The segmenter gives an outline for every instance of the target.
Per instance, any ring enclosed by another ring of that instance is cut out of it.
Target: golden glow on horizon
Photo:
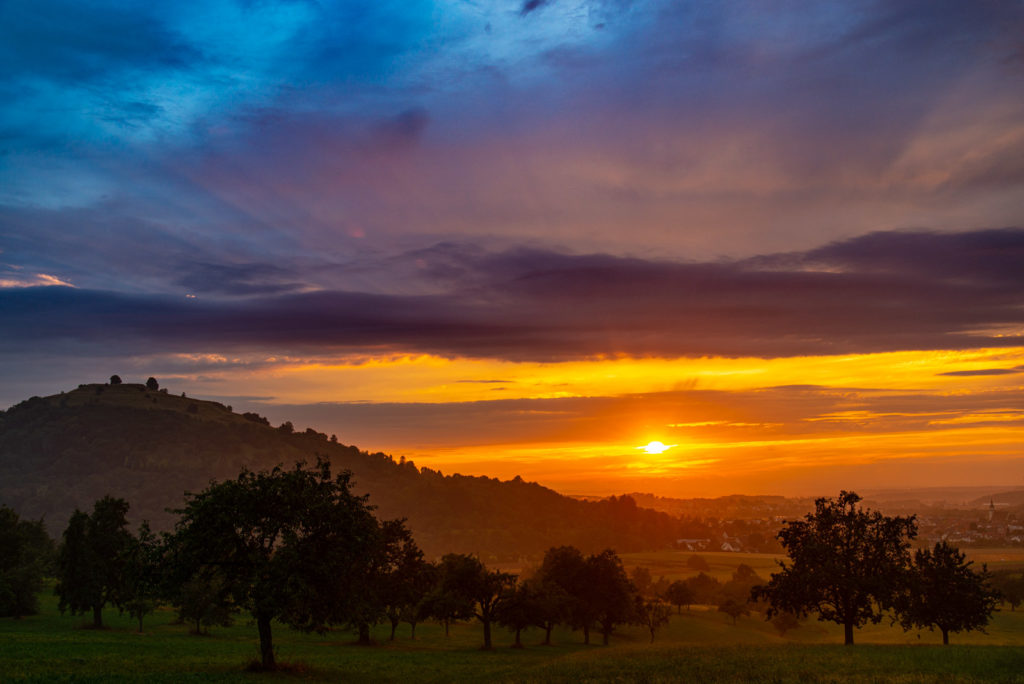
[[[402,404],[411,424],[384,420],[366,428],[362,424],[312,425],[349,443],[413,459],[420,466],[507,478],[519,475],[565,491],[604,493],[641,490],[671,495],[684,483],[705,482],[717,492],[762,491],[772,483],[786,483],[793,473],[898,471],[901,478],[923,475],[958,483],[993,471],[996,482],[1024,483],[1019,451],[1024,441],[1024,347],[956,351],[928,351],[770,359],[747,358],[599,359],[558,363],[512,362],[400,355],[326,363],[296,358],[243,360],[207,355],[191,357],[205,378],[215,378],[207,367],[214,362],[226,367],[219,378],[238,395],[271,396],[267,404],[307,404],[322,402]],[[638,433],[652,441],[634,447]]]
[[[427,355],[393,355],[328,363],[286,358],[223,360],[227,368],[219,373],[206,369],[195,374],[231,382],[238,393],[272,397],[271,403],[361,402],[440,403],[513,399],[538,399],[611,396],[696,389],[728,392],[791,385],[818,385],[823,387],[956,393],[1005,382],[1012,375],[947,375],[984,371],[992,368],[1011,369],[1024,365],[1024,347],[946,351],[914,351],[853,355],[781,358],[774,359],[709,357],[668,359],[616,357],[554,363],[497,361],[473,359],[449,359]],[[217,354],[178,356],[177,361],[198,363]]]

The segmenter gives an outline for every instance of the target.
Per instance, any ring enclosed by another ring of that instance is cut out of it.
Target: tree
[[[726,597],[718,604],[718,612],[724,612],[732,618],[733,625],[735,625],[738,617],[742,615],[750,615],[750,610],[745,601],[739,601],[733,598]]]
[[[694,591],[686,581],[680,580],[676,580],[671,583],[665,591],[664,598],[670,603],[677,606],[677,613],[681,613],[681,606],[686,605],[688,609],[693,602],[695,597]]]
[[[123,555],[122,563],[121,602],[119,607],[123,610],[127,610],[130,616],[138,621],[138,632],[143,632],[143,618],[153,612],[159,603],[162,588],[161,568],[163,557],[163,545],[144,520],[137,536],[130,538]]]
[[[122,384],[122,380],[119,375],[115,375],[110,376],[109,383],[111,385],[117,385]]]
[[[853,629],[868,622],[879,623],[885,609],[892,606],[904,577],[909,555],[909,539],[917,535],[914,517],[889,517],[857,507],[860,498],[856,493],[842,491],[837,499],[818,498],[813,511],[802,520],[788,522],[777,535],[791,562],[780,562],[781,572],[772,574],[768,584],[755,589],[754,598],[768,600],[767,618],[783,611],[792,612],[801,617],[816,611],[819,619],[844,625],[844,644],[853,645]]]
[[[545,587],[545,592],[560,610],[554,610],[545,617],[543,625],[546,631],[545,643],[550,645],[550,633],[553,625],[565,621],[575,629],[583,629],[584,644],[589,644],[589,633],[597,618],[595,608],[587,602],[585,594],[587,563],[581,551],[572,545],[548,548],[536,577]]]
[[[420,613],[419,606],[434,584],[437,577],[430,563],[424,560],[423,553],[416,544],[407,528],[398,521],[390,521],[384,525],[384,561],[380,574],[381,596],[385,613],[391,624],[390,640],[394,640],[398,624],[404,620],[412,620],[413,633]]]
[[[607,549],[587,558],[582,590],[584,600],[589,606],[601,628],[603,644],[607,646],[616,625],[632,622],[635,591],[625,572],[620,559],[613,550]]]
[[[653,579],[650,572],[646,567],[636,566],[631,571],[629,577],[633,584],[638,594],[645,595],[649,592],[653,583]]]
[[[545,635],[541,645],[551,645],[551,633],[556,625],[570,620],[573,597],[561,586],[553,581],[538,574],[529,581],[536,598],[533,615],[535,625],[544,630]]]
[[[95,502],[91,516],[77,510],[72,515],[64,535],[58,561],[58,574],[55,592],[59,597],[59,611],[69,610],[73,615],[92,611],[94,628],[102,628],[102,609],[108,602],[119,607],[122,602],[124,553],[132,539],[127,527],[126,514],[130,505],[124,500],[107,496]]]
[[[159,384],[157,380],[153,377],[149,377],[145,383],[148,390],[153,391],[157,391],[159,388]]]
[[[979,573],[972,570],[964,554],[944,541],[939,541],[932,550],[920,549],[916,551],[908,585],[901,598],[898,611],[901,624],[908,630],[914,626],[931,629],[936,627],[941,631],[944,645],[949,643],[949,632],[984,630],[998,601],[997,593],[992,589],[986,567]]]
[[[331,625],[352,621],[360,598],[349,592],[349,580],[360,577],[366,563],[378,547],[380,528],[364,496],[352,495],[348,470],[332,476],[328,461],[319,458],[315,467],[307,468],[299,462],[291,471],[280,468],[256,473],[245,470],[234,480],[213,483],[201,493],[189,495],[172,537],[173,565],[179,586],[201,571],[215,571],[223,580],[224,597],[253,614],[259,634],[262,668],[275,669],[271,624],[275,619],[299,630],[324,632]]]
[[[1024,576],[1020,576],[1016,577],[1011,573],[1005,571],[993,576],[992,583],[999,594],[999,600],[1003,603],[1009,603],[1012,613],[1016,608],[1024,599]]]
[[[439,568],[440,576],[440,591],[464,614],[466,606],[470,607],[471,613],[483,624],[484,650],[492,650],[491,629],[492,623],[496,621],[500,605],[506,594],[515,584],[515,576],[504,572],[488,570],[477,557],[464,554],[446,554],[441,560]]]
[[[716,603],[717,597],[721,589],[721,583],[715,578],[708,575],[702,572],[695,576],[685,580],[692,592],[696,603],[710,605]]]
[[[639,595],[635,595],[634,616],[636,623],[647,628],[650,633],[650,642],[654,643],[656,631],[661,627],[669,623],[670,615],[670,607],[657,600],[645,599]]]
[[[235,609],[230,600],[230,596],[225,587],[223,578],[216,568],[208,567],[203,569],[186,581],[178,588],[175,602],[178,607],[179,620],[193,624],[192,634],[201,635],[206,634],[210,626],[230,626],[233,622],[232,616]]]
[[[537,615],[542,597],[537,590],[537,585],[531,581],[521,583],[508,591],[498,607],[497,618],[499,624],[509,629],[514,635],[514,642],[512,648],[522,649],[521,634],[523,630],[537,623]]]
[[[38,593],[42,587],[44,574],[52,563],[53,543],[46,532],[42,521],[22,521],[15,511],[5,506],[0,506],[0,617],[20,617],[38,613]]]

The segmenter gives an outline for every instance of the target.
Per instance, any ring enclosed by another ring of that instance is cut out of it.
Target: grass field
[[[137,634],[133,623],[113,610],[104,611],[109,630],[84,629],[86,618],[59,615],[53,596],[43,596],[43,614],[22,620],[0,619],[0,682],[336,681],[341,682],[573,682],[598,681],[637,682],[686,681],[699,682],[914,682],[995,681],[1024,683],[1024,611],[996,613],[987,634],[953,635],[951,647],[941,647],[939,634],[926,631],[906,633],[885,623],[859,630],[855,647],[843,647],[840,627],[811,620],[782,638],[758,615],[740,618],[734,627],[727,615],[699,607],[673,616],[670,625],[659,632],[653,646],[643,628],[626,627],[613,637],[611,646],[583,646],[579,633],[557,631],[553,647],[539,646],[540,632],[525,632],[523,651],[509,648],[513,637],[500,629],[495,632],[495,651],[480,651],[481,629],[473,622],[455,626],[449,639],[436,624],[419,625],[416,642],[408,639],[409,627],[402,624],[397,641],[388,643],[389,628],[380,625],[373,633],[379,645],[360,648],[348,632],[306,635],[276,625],[274,637],[278,660],[294,667],[273,674],[245,672],[245,665],[257,657],[257,631],[242,616],[233,628],[214,628],[208,637],[190,635],[186,626],[173,624],[173,612],[161,611],[147,620],[144,634]],[[765,575],[774,558],[735,554],[704,554],[718,577],[728,577],[736,565],[744,561]],[[627,565],[643,564],[668,577],[694,574],[681,569],[675,573],[677,559],[671,554],[638,554],[623,557]]]

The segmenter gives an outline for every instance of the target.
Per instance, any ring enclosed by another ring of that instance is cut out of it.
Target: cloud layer
[[[6,288],[0,294],[5,321],[1,344],[9,351],[36,349],[58,340],[105,341],[123,352],[267,349],[322,354],[423,353],[462,357],[548,361],[619,355],[667,357],[705,355],[770,357],[1022,345],[1024,336],[1024,229],[1002,229],[949,234],[895,232],[875,233],[809,250],[732,261],[682,262],[521,248],[494,252],[463,244],[440,244],[393,260],[394,274],[408,273],[403,290],[423,289],[424,294],[398,294],[336,289],[296,292],[298,273],[267,265],[190,264],[179,280],[205,292],[199,297],[135,294],[57,287]]]

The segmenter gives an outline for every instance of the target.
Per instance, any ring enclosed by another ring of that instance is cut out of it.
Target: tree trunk
[[[521,640],[521,628],[517,628],[515,632],[515,640],[513,648],[522,649],[523,647]]]
[[[583,625],[584,641],[585,646],[590,644],[590,630],[589,625]]]
[[[853,630],[853,622],[845,622],[844,625],[844,645],[854,645]]]
[[[363,622],[358,625],[358,645],[371,645],[370,632],[370,627],[368,623]]]
[[[416,622],[411,622],[411,634],[410,638],[411,640],[415,640],[415,638]]]
[[[196,618],[196,625],[194,633],[197,635],[201,635],[202,634],[201,627],[201,620],[200,618]]]
[[[610,630],[602,630],[602,642],[605,646],[609,645]]]
[[[553,623],[548,623],[545,628],[545,637],[542,645],[551,646],[551,634],[553,627]]]
[[[489,620],[483,620],[483,631],[484,641],[483,650],[492,650],[491,631],[491,625]]]
[[[652,626],[652,628],[650,628],[650,633],[651,637],[650,642],[652,644],[654,643],[655,635],[655,630]]]
[[[93,605],[93,624],[94,628],[99,629],[103,628],[102,619],[102,605]]]
[[[450,624],[450,620],[446,619],[442,622],[444,623],[445,632],[445,636],[446,638],[450,636],[449,628]]]
[[[262,666],[264,670],[275,670],[276,666],[272,643],[271,620],[269,615],[262,614],[257,616],[257,624],[260,640],[260,649]]]
[[[948,645],[949,643],[948,633],[948,629],[946,628],[942,628],[943,645]]]
[[[399,621],[392,618],[391,623],[392,627],[389,641],[394,641],[397,628]]]
[[[141,613],[138,617],[138,632],[141,633],[143,632],[143,616]]]

